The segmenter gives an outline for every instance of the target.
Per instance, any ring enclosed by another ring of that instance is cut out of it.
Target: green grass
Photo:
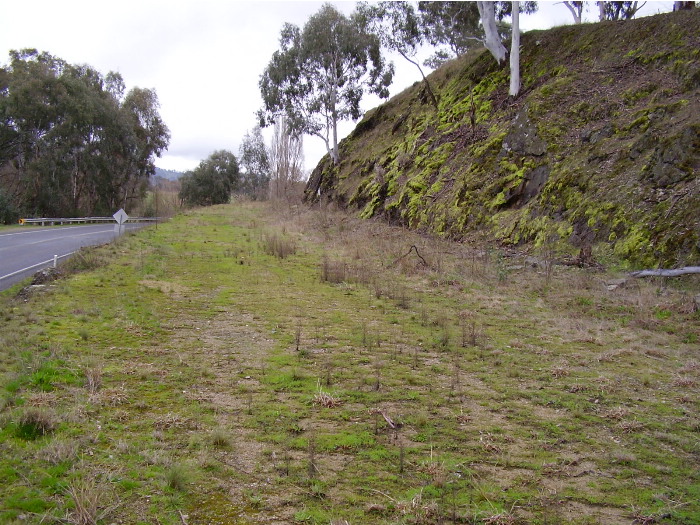
[[[92,512],[106,522],[178,524],[216,522],[256,523],[264,516],[297,523],[440,523],[622,523],[665,515],[667,523],[693,523],[699,516],[698,444],[700,367],[692,336],[699,333],[700,317],[687,306],[700,285],[695,277],[671,282],[641,282],[611,294],[599,283],[600,275],[558,267],[550,279],[534,270],[510,271],[506,279],[499,275],[497,251],[489,247],[451,244],[324,210],[271,210],[260,204],[240,204],[193,211],[88,253],[88,258],[104,262],[76,272],[24,301],[12,290],[0,295],[0,479],[0,523],[76,520],[76,495],[94,504]],[[295,249],[281,257],[268,253],[264,237],[282,239]],[[323,279],[324,259],[344,262],[344,279]],[[415,256],[399,258],[415,244],[428,266]],[[333,396],[331,407],[318,402],[320,392]]]

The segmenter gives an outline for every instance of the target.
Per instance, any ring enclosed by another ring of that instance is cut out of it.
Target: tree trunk
[[[399,49],[398,51],[401,56],[411,63],[417,67],[423,79],[427,91],[432,103],[437,110],[438,107],[438,102],[436,97],[432,89],[428,80],[418,62],[414,61]]]
[[[519,54],[520,41],[519,18],[519,1],[512,1],[512,35],[510,59],[510,87],[509,94],[514,97],[518,95],[520,88]]]
[[[564,1],[564,5],[569,9],[574,19],[574,24],[581,24],[582,20],[582,11],[583,7],[579,8],[572,2]]]
[[[332,149],[331,156],[334,165],[338,165],[339,160],[337,133],[337,124],[338,118],[336,106],[337,100],[338,80],[335,73],[336,69],[333,67],[333,84],[331,92],[331,102],[332,136]]]
[[[599,1],[597,2],[599,9],[599,21],[603,22],[606,18],[605,7],[605,2],[603,1]]]
[[[478,1],[477,6],[485,32],[485,45],[492,54],[499,64],[505,59],[507,52],[506,48],[502,43],[499,36],[495,18],[495,9],[494,2],[490,1]]]

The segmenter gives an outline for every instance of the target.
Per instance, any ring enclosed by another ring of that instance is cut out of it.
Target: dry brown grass
[[[73,502],[73,509],[65,516],[65,522],[75,525],[95,525],[108,517],[111,512],[118,506],[118,503],[114,503],[114,496],[105,484],[99,483],[92,479],[79,479],[70,483],[66,492]]]

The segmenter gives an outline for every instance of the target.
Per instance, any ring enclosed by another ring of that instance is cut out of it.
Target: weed
[[[67,494],[71,499],[73,504],[73,508],[65,518],[65,522],[76,525],[95,525],[105,519],[119,505],[112,502],[113,498],[105,486],[91,479],[78,479],[70,484],[67,490]]]
[[[191,473],[189,468],[185,464],[177,463],[168,467],[164,475],[167,486],[171,489],[180,492],[185,492],[191,481]]]
[[[267,232],[262,235],[261,243],[265,252],[280,259],[284,259],[296,253],[297,249],[296,245],[292,240],[285,236],[276,232]]]
[[[327,408],[335,408],[341,405],[342,403],[338,398],[328,393],[323,391],[320,386],[320,382],[319,380],[318,389],[313,398],[313,403],[322,407]]]
[[[212,431],[209,437],[211,443],[215,448],[222,449],[227,449],[231,447],[231,441],[230,434],[224,429],[219,427]]]
[[[20,415],[17,421],[16,435],[21,438],[27,440],[33,440],[51,433],[55,430],[57,423],[55,415],[49,410],[30,407],[21,411]]]
[[[102,372],[101,368],[97,367],[89,367],[84,370],[86,384],[89,394],[93,396],[96,395],[102,386]]]

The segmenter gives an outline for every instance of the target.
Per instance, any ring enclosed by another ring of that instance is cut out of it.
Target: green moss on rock
[[[440,102],[437,110],[425,100],[419,83],[368,113],[341,146],[341,163],[334,167],[326,157],[315,169],[307,188],[308,200],[322,196],[357,209],[362,217],[381,216],[442,235],[459,237],[473,230],[485,230],[505,243],[537,245],[553,237],[573,248],[592,244],[595,253],[611,253],[633,265],[681,265],[700,261],[700,234],[698,193],[700,109],[697,94],[700,54],[700,9],[613,24],[592,24],[525,33],[522,40],[521,65],[523,92],[517,99],[508,99],[508,67],[496,64],[487,51],[478,50],[445,65],[429,76]]]

